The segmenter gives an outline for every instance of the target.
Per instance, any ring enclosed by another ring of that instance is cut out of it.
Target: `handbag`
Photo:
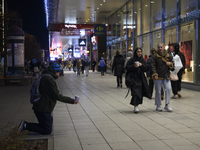
[[[174,73],[170,72],[170,80],[173,81],[177,81],[178,79],[178,77],[176,73]]]
[[[173,58],[174,64],[174,71],[172,72],[177,73],[179,72],[179,71],[183,66],[182,62],[179,55],[175,55]]]

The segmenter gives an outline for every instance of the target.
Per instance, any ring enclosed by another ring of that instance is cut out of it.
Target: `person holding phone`
[[[48,74],[52,76],[43,76],[41,79],[39,87],[39,91],[42,96],[41,97],[35,104],[34,103],[32,109],[33,109],[37,119],[39,123],[30,123],[26,121],[22,120],[18,128],[19,133],[22,130],[26,130],[40,133],[41,134],[51,134],[52,131],[53,121],[52,113],[56,104],[57,100],[65,103],[74,104],[78,104],[78,100],[75,100],[75,98],[73,98],[61,95],[58,89],[56,84],[55,79],[57,79],[60,74],[60,72],[55,72],[55,70],[52,65],[51,64],[48,68],[43,71],[43,74]]]

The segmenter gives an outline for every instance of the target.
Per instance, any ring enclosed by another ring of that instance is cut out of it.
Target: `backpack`
[[[85,66],[89,66],[89,61],[87,60],[86,59]]]
[[[36,79],[32,85],[30,92],[30,100],[31,104],[35,104],[41,97],[42,96],[39,91],[39,87],[41,78],[44,76],[49,76],[53,78],[54,79],[50,74],[44,74],[42,75]]]

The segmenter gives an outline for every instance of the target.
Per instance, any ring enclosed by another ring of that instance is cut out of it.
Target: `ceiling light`
[[[103,0],[103,2],[107,2],[104,0]]]
[[[154,1],[151,1],[151,3],[154,3]]]
[[[149,5],[144,5],[147,7]]]
[[[99,5],[102,6],[102,4]]]
[[[97,9],[99,9],[98,7]]]

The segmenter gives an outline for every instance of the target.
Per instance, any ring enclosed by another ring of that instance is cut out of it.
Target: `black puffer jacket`
[[[124,71],[124,63],[125,61],[122,55],[116,55],[114,58],[113,64],[112,67],[112,73],[114,69],[114,76],[116,76],[123,75]]]

